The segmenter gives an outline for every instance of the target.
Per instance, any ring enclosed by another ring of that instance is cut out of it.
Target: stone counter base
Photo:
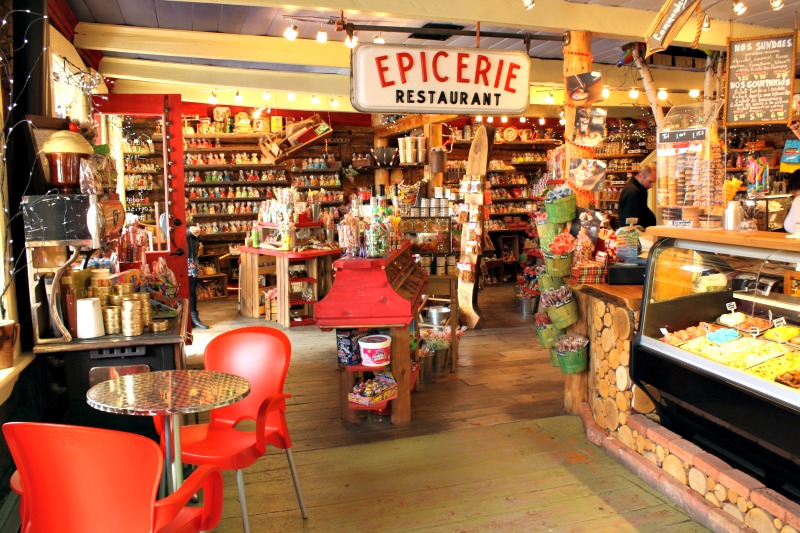
[[[583,403],[581,415],[588,439],[649,484],[664,494],[702,525],[716,532],[796,533],[800,530],[800,506],[765,486],[760,482],[641,414],[631,414],[625,424],[612,434],[595,423],[590,404]]]

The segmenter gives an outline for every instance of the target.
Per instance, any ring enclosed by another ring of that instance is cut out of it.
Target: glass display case
[[[724,208],[724,195],[723,191],[724,167],[716,123],[720,102],[702,102],[694,104],[672,107],[665,118],[663,128],[657,133],[657,153],[656,214],[661,224],[685,227],[721,228]]]
[[[408,239],[411,243],[411,254],[450,254],[452,249],[451,228],[451,219],[447,217],[413,217],[411,218],[403,218],[402,223],[403,239]]]
[[[765,231],[783,231],[784,227],[783,223],[791,206],[793,197],[787,193],[780,195],[758,196],[753,198],[759,208],[759,213],[756,221],[758,230]]]
[[[652,395],[663,425],[785,492],[800,495],[800,298],[794,295],[800,287],[800,252],[667,238],[656,243],[650,253],[639,331],[632,350],[631,375],[634,382]]]

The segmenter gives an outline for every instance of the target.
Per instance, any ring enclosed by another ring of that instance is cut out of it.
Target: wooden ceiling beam
[[[327,47],[312,40],[296,40],[291,42],[282,37],[273,37],[137,27],[80,22],[76,27],[73,44],[80,49],[175,57],[198,58],[327,67],[350,68],[350,50],[342,45]]]
[[[222,67],[110,57],[104,57],[100,65],[100,72],[103,76],[136,81],[197,86],[207,89],[219,88],[248,89],[260,91],[279,91],[348,96],[350,91],[350,83],[348,75],[317,74]]]
[[[280,8],[290,13],[294,10],[313,10],[335,15],[341,10],[356,21],[359,14],[377,17],[472,24],[479,20],[483,26],[524,29],[531,31],[558,32],[566,29],[591,32],[595,36],[631,41],[643,41],[643,36],[655,17],[655,12],[639,9],[570,2],[566,0],[547,0],[531,10],[526,10],[521,0],[506,0],[491,2],[484,0],[460,0],[456,5],[450,0],[402,1],[394,0],[337,0],[335,10],[331,6],[330,0],[295,0],[290,4],[275,0],[170,0],[175,1],[223,5]],[[737,37],[749,37],[785,33],[787,30],[737,23],[730,24],[715,23],[710,30],[703,32],[700,42],[700,49],[725,49],[728,37],[731,33]],[[695,27],[690,23],[676,37],[673,45],[688,46],[694,39]]]

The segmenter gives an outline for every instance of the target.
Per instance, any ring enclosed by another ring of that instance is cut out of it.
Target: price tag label
[[[768,310],[768,318],[771,323],[773,320],[773,314],[771,310]]]
[[[730,303],[726,303],[726,309],[731,312],[733,312],[737,309],[737,305],[736,302],[728,302]]]
[[[755,338],[759,333],[760,332],[758,327],[756,326],[752,326],[750,329],[750,334]]]
[[[785,326],[786,324],[786,320],[783,316],[772,321],[773,325],[777,328],[778,327]]]
[[[665,328],[660,328],[660,331],[664,337],[667,337],[669,334],[668,330]]]

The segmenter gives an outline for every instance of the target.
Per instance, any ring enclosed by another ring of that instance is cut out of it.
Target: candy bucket
[[[550,289],[556,289],[564,285],[564,280],[561,276],[556,277],[545,274],[537,276],[539,291],[544,292]]]
[[[563,224],[549,223],[544,223],[536,226],[539,238],[540,249],[545,250],[549,250],[551,244],[557,235],[563,231]]]
[[[565,328],[577,322],[579,317],[578,307],[574,300],[571,300],[559,306],[552,306],[547,308],[546,311],[552,322],[557,328]]]
[[[556,277],[570,276],[573,259],[573,252],[570,253],[562,255],[553,255],[548,253],[544,253],[545,265],[546,271],[549,276]]]
[[[545,200],[545,207],[549,223],[565,223],[570,221],[575,218],[576,210],[576,196],[573,194],[565,198],[561,198],[554,200]]]
[[[557,367],[561,367],[560,362],[557,350],[555,348],[551,348],[549,351],[550,355],[550,358],[552,366]]]
[[[552,348],[555,344],[556,338],[564,333],[563,329],[559,328],[553,324],[549,324],[542,326],[537,326],[537,332],[542,348]]]
[[[359,344],[361,352],[361,358],[363,366],[371,366],[378,367],[387,365],[390,360],[391,337],[384,335],[371,335],[366,337],[359,339]]]
[[[564,353],[558,353],[558,360],[563,374],[574,374],[579,373],[587,369],[588,363],[588,359],[587,355],[588,351],[588,345],[578,350]]]

